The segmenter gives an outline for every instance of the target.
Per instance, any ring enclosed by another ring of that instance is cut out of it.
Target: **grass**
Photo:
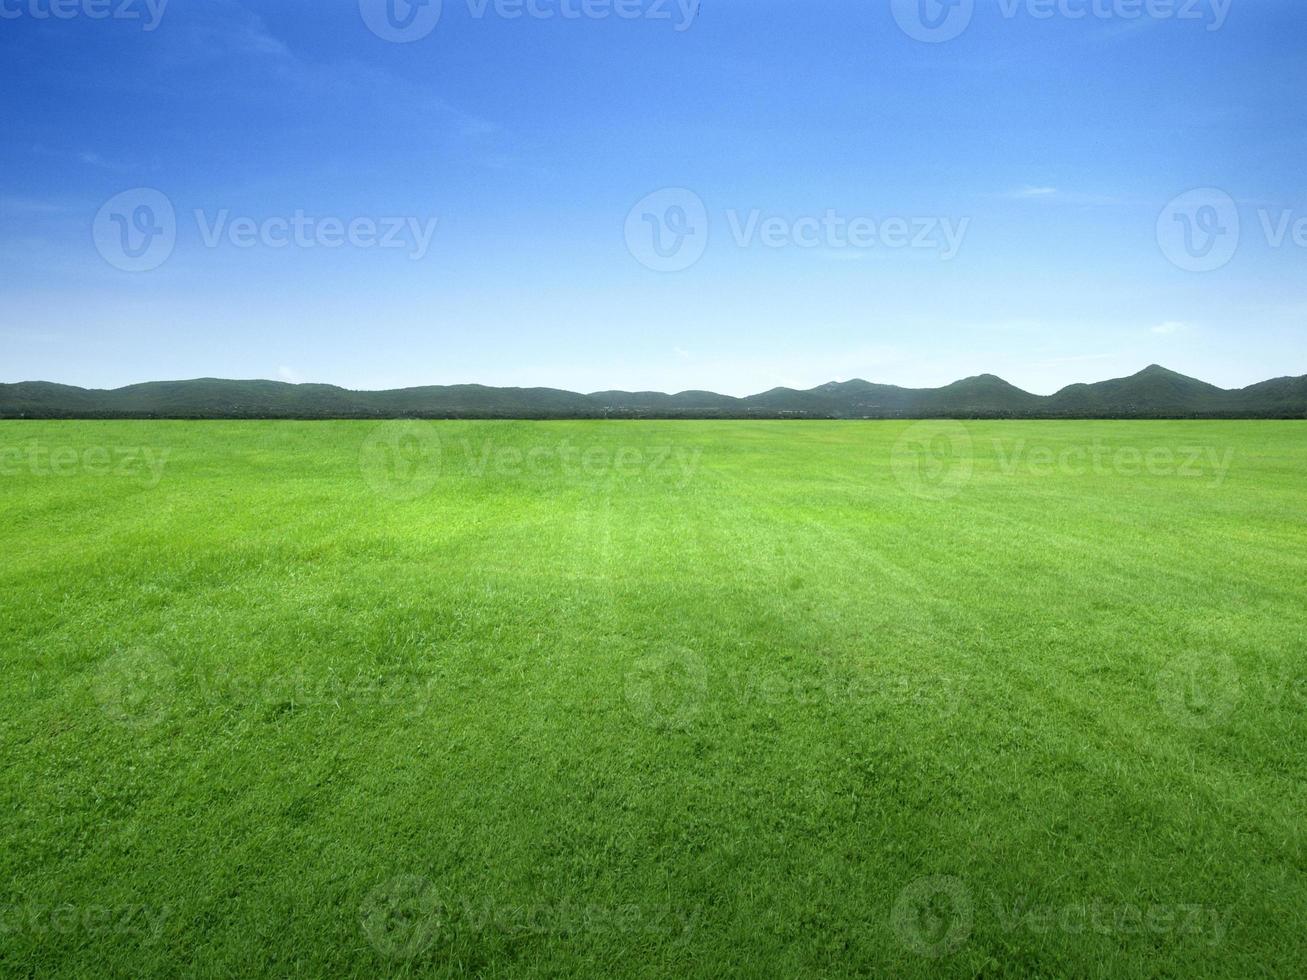
[[[1307,428],[1301,423],[721,423],[0,423],[0,652],[0,972],[10,975],[671,976],[1300,976],[1307,973],[1305,823],[1307,762]]]

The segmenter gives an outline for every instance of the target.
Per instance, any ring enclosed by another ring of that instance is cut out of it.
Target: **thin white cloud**
[[[1063,190],[1052,185],[1027,185],[996,196],[1006,200],[1044,202],[1076,206],[1102,206],[1122,203],[1121,199],[1115,196]]]
[[[75,162],[90,167],[114,173],[132,173],[141,171],[139,166],[119,160],[108,159],[98,152],[87,149],[76,150],[67,148],[50,147],[40,142],[31,146],[31,152],[35,155],[58,160]]]
[[[1180,321],[1165,321],[1152,327],[1151,332],[1157,335],[1172,335],[1183,331],[1187,328],[1186,324]]]
[[[284,42],[272,35],[261,16],[230,0],[217,0],[186,24],[186,52],[194,57],[212,60],[241,54],[278,60],[294,60],[294,55]]]

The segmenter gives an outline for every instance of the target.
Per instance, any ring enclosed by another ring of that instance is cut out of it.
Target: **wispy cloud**
[[[184,27],[177,34],[182,47],[174,53],[176,57],[186,57],[193,60],[219,60],[241,55],[277,60],[293,60],[294,56],[287,44],[272,34],[261,16],[230,0],[216,0],[184,22]]]
[[[403,116],[414,132],[425,130],[463,146],[486,152],[497,149],[504,139],[500,124],[451,104],[437,87],[397,75],[386,68],[349,58],[321,61],[274,35],[261,16],[230,0],[216,0],[204,14],[188,20],[189,32],[170,55],[177,62],[220,62],[227,66],[237,59],[245,66],[241,96],[266,104],[278,90],[293,95],[296,106],[368,108],[376,117]],[[232,94],[230,79],[224,76],[222,83],[229,98]],[[419,120],[426,120],[432,125],[416,126]]]
[[[121,160],[111,159],[94,150],[53,147],[38,143],[31,146],[31,152],[35,155],[61,161],[74,162],[89,167],[113,173],[139,172],[140,166]]]
[[[1187,329],[1187,324],[1180,321],[1165,321],[1150,328],[1152,333],[1158,335],[1170,335],[1182,332]]]
[[[1020,201],[1043,202],[1077,206],[1102,206],[1120,204],[1123,200],[1116,196],[1074,191],[1067,191],[1051,185],[1028,185],[997,195],[1003,199]]]

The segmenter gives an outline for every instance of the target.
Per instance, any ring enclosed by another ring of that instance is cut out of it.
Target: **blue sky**
[[[1307,370],[1307,6],[1296,0],[965,0],[947,8],[932,0],[704,0],[696,17],[675,0],[461,0],[410,10],[405,0],[62,0],[64,17],[50,16],[50,0],[0,0],[3,138],[0,142],[0,381],[44,379],[99,388],[185,376],[276,377],[365,388],[468,382],[591,389],[713,389],[735,394],[854,378],[927,386],[990,371],[1034,392],[1133,372],[1154,361],[1229,387]],[[935,22],[957,37],[921,40]]]

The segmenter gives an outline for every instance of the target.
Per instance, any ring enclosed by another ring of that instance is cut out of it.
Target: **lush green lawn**
[[[1307,973],[1307,720],[1307,423],[749,423],[0,423],[0,808],[0,974],[199,975],[1031,976],[1301,976]]]

